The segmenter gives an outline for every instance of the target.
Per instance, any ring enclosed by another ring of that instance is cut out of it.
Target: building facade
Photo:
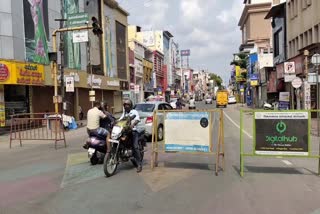
[[[52,51],[52,32],[61,26],[54,19],[62,18],[61,12],[67,19],[68,14],[86,12],[91,23],[91,16],[97,17],[101,24],[104,34],[98,37],[94,35],[89,30],[90,46],[87,50],[87,43],[73,44],[70,38],[70,33],[64,33],[64,48],[60,48],[64,53],[63,59],[58,51],[58,60],[59,68],[64,66],[64,77],[73,76],[74,91],[65,93],[64,99],[66,108],[64,112],[77,118],[80,105],[85,113],[91,106],[89,99],[89,90],[93,89],[96,93],[96,99],[106,101],[114,112],[122,112],[122,91],[128,88],[129,69],[127,45],[127,19],[128,13],[112,1],[80,1],[65,0],[62,11],[60,1],[51,1],[47,0],[31,2],[27,0],[18,1],[4,0],[0,3],[0,58],[0,72],[8,77],[0,79],[0,110],[5,117],[6,125],[8,125],[10,116],[15,113],[54,111],[54,106],[52,100],[54,93],[53,83],[48,53]],[[90,66],[88,60],[90,51]],[[69,27],[68,21],[64,26]],[[58,34],[58,48],[60,42]],[[59,110],[62,111],[62,103]],[[59,74],[59,79],[63,78]]]
[[[316,71],[316,67],[311,64],[311,58],[313,54],[320,53],[320,17],[319,12],[320,6],[320,2],[316,0],[289,0],[286,2],[287,30],[287,46],[288,62],[295,62],[295,75],[303,79],[304,83],[300,93],[294,93],[294,104],[296,107],[299,101],[303,102],[299,104],[306,109],[320,109],[317,105],[317,86],[315,82],[310,85],[306,77],[306,69],[310,75],[311,74],[320,73]],[[308,69],[306,68],[305,63],[306,56],[307,60]],[[305,51],[307,51],[307,55],[305,56]]]
[[[266,49],[269,49],[271,45],[271,33],[270,22],[264,19],[271,7],[271,0],[245,0],[244,3],[245,5],[240,18],[238,25],[242,33],[242,43],[239,48],[241,52],[247,52],[251,53],[260,52]]]

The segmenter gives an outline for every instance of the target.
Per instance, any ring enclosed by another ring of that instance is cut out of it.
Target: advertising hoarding
[[[166,114],[165,123],[165,150],[168,151],[193,152],[210,152],[212,148],[211,149],[210,137],[209,122],[211,122],[208,112],[170,112]],[[183,129],[180,128],[183,127]]]
[[[301,111],[297,112],[254,112],[255,127],[254,131],[255,153],[261,155],[294,155],[305,156],[309,155],[309,141],[310,136],[309,113],[306,111]]]

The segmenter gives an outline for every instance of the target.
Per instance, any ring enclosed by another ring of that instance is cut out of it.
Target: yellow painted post
[[[155,128],[155,140],[156,144],[155,159],[155,167],[159,166],[158,165],[158,148],[159,150],[158,141],[158,131],[157,127],[158,121],[158,111],[155,111],[155,115],[154,119],[155,123],[154,130]]]
[[[53,68],[54,82],[54,95],[57,99],[58,92],[57,75],[57,62],[54,61],[53,63],[53,67],[52,70]],[[57,52],[56,37],[56,31],[54,31],[54,33],[52,35],[53,48],[53,52]],[[55,113],[58,114],[59,110],[58,106],[58,102],[59,101],[55,100],[54,105],[55,109]]]
[[[222,167],[223,171],[225,167],[225,160],[224,156],[225,156],[224,139],[224,113],[222,109],[221,111],[221,136],[222,134],[221,138],[222,154]]]
[[[214,148],[213,149],[214,145],[212,136],[213,134],[213,121],[214,123],[213,119],[212,121],[213,115],[211,110],[209,113],[209,148],[210,150],[208,151],[213,152]]]
[[[154,151],[155,135],[155,120],[153,120],[152,129],[152,142],[151,147],[152,145],[151,154],[151,169],[155,168],[154,167],[154,160],[155,162],[154,157],[155,151]],[[153,118],[155,118],[155,112],[153,112]]]

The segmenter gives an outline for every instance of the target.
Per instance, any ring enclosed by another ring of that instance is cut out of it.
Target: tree
[[[232,65],[240,66],[240,68],[247,69],[248,59],[248,55],[244,53],[241,53],[237,54],[237,55],[239,59],[240,60],[235,61],[237,60],[234,60],[229,64]]]
[[[221,77],[219,75],[212,73],[208,75],[210,76],[210,80],[214,80],[216,83],[218,87],[220,87],[223,81]]]

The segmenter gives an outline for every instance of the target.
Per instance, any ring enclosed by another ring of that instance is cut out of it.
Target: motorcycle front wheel
[[[107,153],[104,158],[104,172],[106,176],[106,177],[110,177],[114,175],[117,169],[118,163],[117,159],[116,161],[115,153],[113,152],[109,152],[111,153]]]

